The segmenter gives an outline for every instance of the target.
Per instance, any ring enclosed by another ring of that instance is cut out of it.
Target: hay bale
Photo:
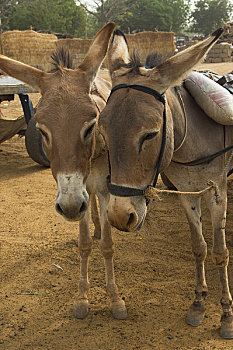
[[[164,56],[168,56],[173,55],[175,51],[174,32],[152,32],[146,31],[133,34],[126,34],[127,42],[128,40],[129,50],[137,49],[141,54],[141,58],[142,62],[145,62],[145,59],[148,53],[152,51],[155,51]],[[92,39],[59,39],[56,43],[57,48],[63,47],[64,48],[70,50],[75,66],[78,66],[82,61],[90,46],[93,41]],[[106,60],[102,66],[106,67]]]
[[[32,30],[20,31],[19,30],[4,32],[1,36],[1,53],[7,56],[33,66],[37,67],[46,71],[50,71],[52,67],[50,57],[52,52],[61,47],[70,51],[76,67],[81,63],[90,46],[93,41],[92,39],[82,39],[76,38],[72,39],[68,38],[64,39],[58,39],[54,34],[48,34],[38,33]],[[144,63],[147,55],[150,51],[155,51],[164,56],[169,56],[175,53],[174,32],[149,32],[145,31],[134,34],[128,34],[126,35],[130,51],[137,49],[141,54],[141,59]],[[106,60],[102,66],[106,67]]]
[[[174,54],[176,47],[175,48],[174,33],[172,32],[160,32],[144,31],[146,32],[141,32],[134,34],[126,34],[127,39],[130,51],[137,48],[141,54],[141,62],[145,62],[146,57],[149,52],[155,51],[163,56],[170,56]]]
[[[56,48],[57,37],[52,34],[44,34],[38,33],[32,30],[20,31],[17,30],[13,31],[4,32],[1,36],[1,53],[9,57],[22,62],[44,70],[49,71],[52,67],[50,58],[51,54]]]
[[[65,49],[70,51],[72,59],[73,59],[74,65],[76,67],[81,63],[90,46],[93,41],[92,39],[85,39],[75,38],[73,39],[59,39],[56,43],[56,47],[59,48],[63,47]]]
[[[231,57],[232,51],[231,44],[227,43],[219,43],[221,44],[216,44],[208,53],[206,58],[206,62],[212,62],[216,63],[221,62],[231,62]]]
[[[223,26],[224,30],[224,31],[220,38],[219,38],[218,42],[223,42],[228,43],[232,45],[233,43],[233,22],[229,22],[231,23],[228,23]]]

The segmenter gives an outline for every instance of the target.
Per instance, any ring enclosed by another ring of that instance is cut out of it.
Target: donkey
[[[106,54],[110,37],[115,27],[115,23],[108,23],[98,32],[83,61],[76,69],[70,69],[69,59],[61,53],[57,53],[53,56],[56,68],[54,73],[47,73],[4,56],[0,55],[0,67],[4,72],[41,90],[42,96],[35,115],[37,128],[41,133],[45,151],[50,162],[52,173],[57,183],[58,190],[55,207],[58,213],[68,220],[79,220],[80,277],[78,298],[74,308],[75,316],[82,319],[88,315],[88,302],[87,295],[89,287],[88,274],[88,260],[92,247],[92,240],[89,229],[89,195],[97,194],[99,201],[101,224],[101,249],[105,262],[107,291],[110,296],[112,315],[119,319],[127,318],[124,302],[119,296],[114,276],[113,259],[113,244],[111,236],[111,227],[107,220],[106,207],[109,197],[106,182],[108,168],[107,155],[104,141],[98,130],[98,114],[104,108],[106,100],[110,92],[110,84],[96,76]]]
[[[230,164],[229,153],[189,167],[189,162],[216,152],[222,149],[229,143],[233,143],[233,128],[229,125],[224,128],[205,115],[187,91],[182,86],[175,88],[202,58],[214,44],[222,33],[220,28],[208,38],[149,69],[142,66],[136,54],[130,58],[127,42],[123,32],[115,30],[108,52],[108,60],[113,89],[105,109],[101,112],[99,122],[100,130],[107,144],[109,152],[109,168],[108,187],[110,194],[110,198],[108,206],[108,218],[111,225],[123,231],[134,231],[141,227],[146,216],[148,200],[145,196],[145,190],[148,186],[156,183],[159,173],[163,172],[172,184],[180,191],[199,191],[205,189],[210,179],[219,185],[219,196],[212,191],[208,191],[204,196],[211,214],[213,229],[213,260],[218,268],[222,287],[222,294],[221,303],[223,312],[221,320],[221,336],[225,338],[233,338],[233,318],[231,306],[232,298],[229,290],[227,270],[229,255],[225,240],[225,232],[227,197],[226,169],[225,165],[228,159]],[[201,196],[181,195],[180,199],[185,210],[190,228],[192,248],[196,263],[196,274],[197,278],[194,303],[190,306],[186,319],[187,323],[193,326],[200,326],[205,314],[204,301],[207,291],[207,286],[205,277],[204,264],[207,252],[207,247],[202,233],[201,212]],[[223,135],[225,131],[225,141]]]

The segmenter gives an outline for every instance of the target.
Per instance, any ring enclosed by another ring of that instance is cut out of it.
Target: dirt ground
[[[116,249],[115,256],[116,279],[121,293],[126,302],[128,313],[128,319],[124,321],[114,320],[111,315],[105,289],[104,264],[100,253],[98,240],[93,239],[93,251],[90,261],[90,313],[85,320],[78,320],[73,317],[72,308],[77,292],[79,276],[79,256],[77,244],[78,224],[64,221],[54,210],[54,203],[56,195],[56,185],[50,170],[40,167],[28,157],[24,144],[24,139],[16,136],[0,145],[0,300],[0,350],[78,350],[145,350],[149,349],[164,350],[176,349],[189,350],[233,350],[233,340],[222,340],[219,335],[221,308],[220,303],[221,289],[218,278],[218,273],[211,259],[212,236],[210,219],[207,210],[203,206],[203,228],[208,247],[206,269],[209,292],[206,302],[206,317],[201,327],[193,328],[185,323],[186,312],[194,297],[195,281],[194,260],[191,251],[189,230],[186,218],[178,200],[175,196],[163,198],[162,202],[150,204],[148,216],[144,226],[138,233],[125,233],[112,229]],[[230,253],[229,276],[231,289],[233,293],[233,253],[230,243],[233,236],[233,178],[228,181],[229,196],[226,239]],[[19,117],[20,109],[18,101],[14,101],[1,111],[6,115]],[[219,64],[209,68],[220,73],[229,72],[233,67]],[[38,95],[32,95],[34,104],[38,99]],[[57,264],[63,269],[58,269]]]

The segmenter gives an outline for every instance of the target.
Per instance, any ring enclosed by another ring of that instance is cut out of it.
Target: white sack
[[[197,103],[203,110],[208,116],[218,123],[225,125],[233,125],[233,95],[226,89],[212,80],[201,73],[197,72],[190,73],[185,81],[185,85],[188,90],[191,94]]]

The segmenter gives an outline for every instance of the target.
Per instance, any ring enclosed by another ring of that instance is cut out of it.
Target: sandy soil
[[[183,210],[175,196],[165,198],[159,203],[151,203],[145,226],[137,233],[125,233],[112,229],[116,248],[115,259],[116,280],[123,297],[126,301],[129,317],[124,321],[113,320],[110,312],[105,288],[103,260],[99,250],[99,240],[93,240],[93,251],[90,261],[90,314],[84,321],[73,318],[72,307],[76,296],[79,276],[79,257],[77,244],[78,228],[77,223],[68,223],[55,213],[54,202],[56,195],[56,185],[49,169],[45,169],[34,163],[27,155],[24,144],[24,139],[16,137],[0,145],[0,284],[0,350],[78,350],[120,350],[149,349],[168,350],[172,349],[193,350],[233,350],[233,341],[222,340],[219,335],[221,309],[220,302],[221,291],[217,270],[212,263],[211,256],[212,235],[210,219],[207,210],[203,206],[203,223],[205,236],[209,247],[206,268],[209,293],[206,302],[207,313],[203,324],[196,329],[185,324],[186,311],[193,300],[195,284],[194,260],[191,253],[189,229]],[[227,242],[230,253],[229,276],[232,293],[233,254],[231,245],[233,214],[233,182],[230,178],[228,185],[229,197],[227,228]],[[9,111],[1,110],[6,114],[21,113],[16,101],[10,103]],[[232,69],[232,65],[227,68],[226,73]],[[54,265],[60,265],[63,271]],[[36,102],[39,96],[34,96]]]

